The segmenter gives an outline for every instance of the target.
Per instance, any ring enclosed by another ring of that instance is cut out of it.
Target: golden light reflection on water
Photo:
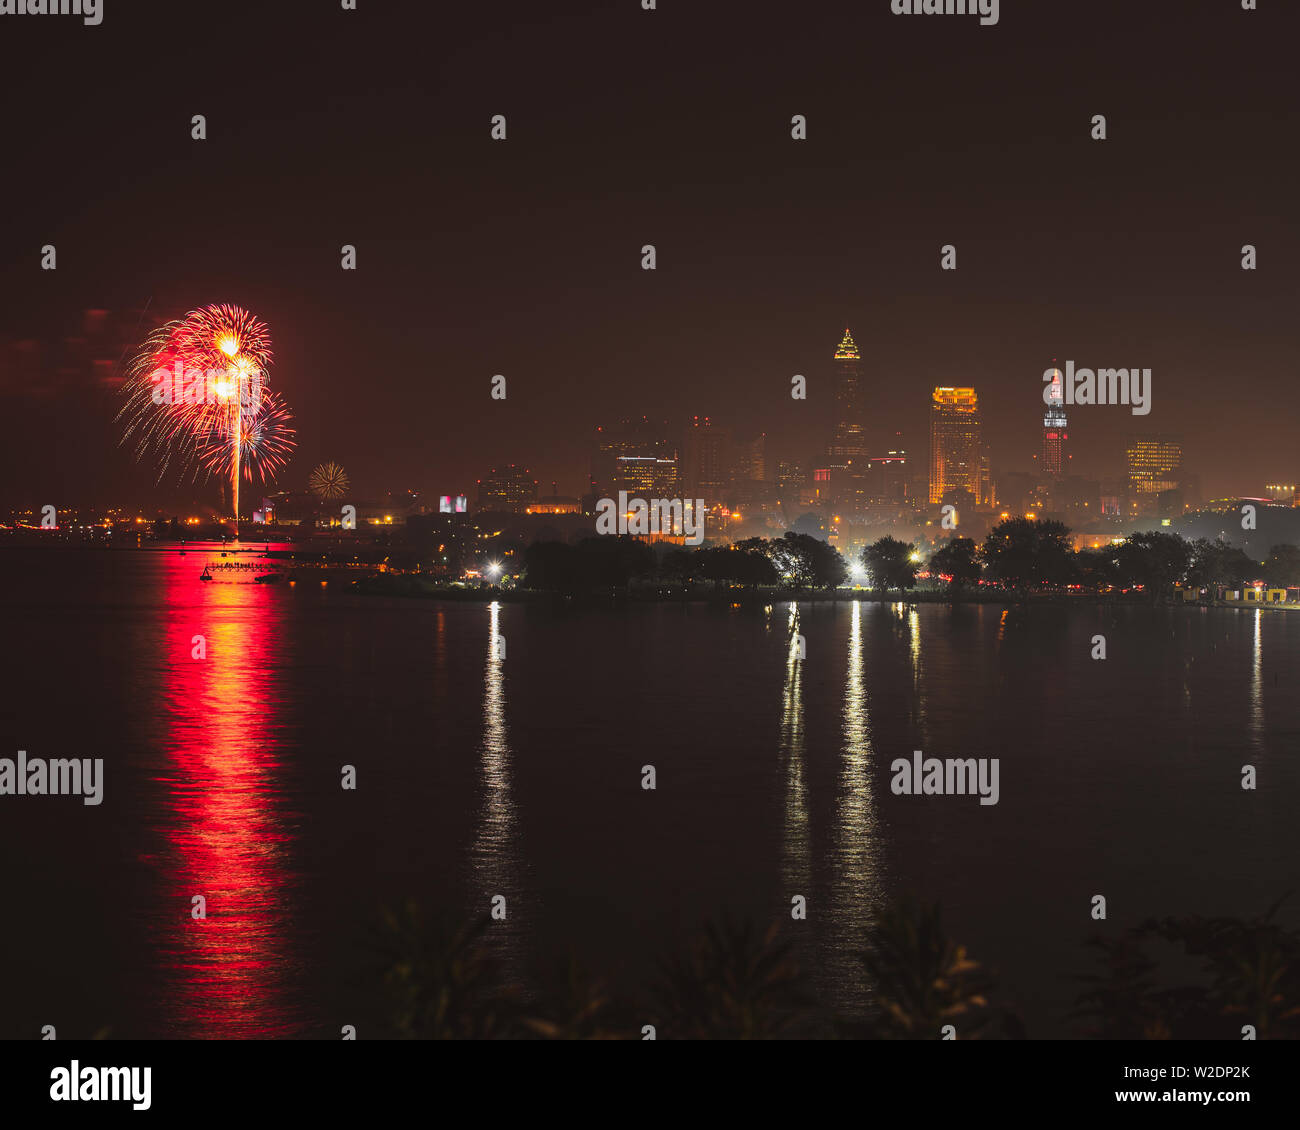
[[[1255,609],[1253,629],[1251,678],[1249,701],[1249,717],[1248,728],[1254,753],[1259,756],[1264,753],[1265,720],[1264,715],[1262,657],[1262,609]]]
[[[792,602],[788,621],[789,641],[784,682],[779,755],[783,778],[783,821],[781,874],[787,900],[797,894],[810,896],[811,872],[809,818],[804,759],[805,731],[803,697],[800,623],[798,605]]]
[[[505,896],[505,956],[511,972],[519,971],[510,965],[519,958],[519,936],[517,930],[520,909],[521,882],[512,760],[506,720],[505,641],[501,631],[501,604],[495,601],[489,606],[487,649],[484,670],[484,703],[480,785],[482,797],[474,840],[471,849],[472,899],[476,914],[489,912],[493,896]]]
[[[909,634],[909,652],[912,668],[912,683],[915,696],[914,703],[914,722],[919,730],[924,730],[927,720],[924,672],[922,659],[921,630],[919,613],[916,607],[912,607],[907,618]]]
[[[830,920],[823,962],[838,1008],[845,1009],[864,1003],[863,969],[853,954],[866,946],[867,934],[883,896],[881,872],[880,831],[872,776],[874,753],[871,737],[870,704],[866,680],[861,601],[852,604],[843,711],[843,744],[838,781],[833,863],[830,893]]]

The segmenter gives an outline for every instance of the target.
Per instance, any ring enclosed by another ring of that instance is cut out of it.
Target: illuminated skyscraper
[[[1062,372],[1055,368],[1048,395],[1048,401],[1043,423],[1042,464],[1043,473],[1054,478],[1060,478],[1063,474],[1066,461],[1065,443],[1068,438],[1066,430],[1067,422],[1063,397]]]
[[[621,455],[617,457],[612,487],[616,491],[627,491],[630,496],[640,498],[672,498],[680,496],[680,477],[678,460],[675,452],[667,456],[655,456]]]
[[[1170,436],[1132,437],[1127,446],[1128,481],[1131,494],[1138,496],[1153,496],[1165,491],[1174,490],[1179,486],[1182,466],[1182,449],[1180,439]],[[1145,500],[1139,499],[1139,510],[1146,510]]]
[[[522,513],[537,497],[537,482],[527,469],[512,464],[505,468],[493,468],[488,475],[478,481],[478,508],[484,511],[500,511]]]
[[[704,498],[709,505],[723,501],[730,488],[733,473],[731,436],[728,429],[713,425],[709,417],[693,416],[688,423],[684,440],[685,486],[691,498]]]
[[[830,462],[841,465],[851,462],[864,463],[868,455],[866,438],[864,390],[859,351],[847,327],[844,336],[834,355],[836,370],[835,405],[835,423],[832,438],[827,448],[827,455]]]
[[[910,472],[902,432],[895,432],[891,446],[887,453],[871,458],[869,462],[871,468],[869,494],[870,500],[877,504],[901,504],[907,499],[909,491],[908,477]]]
[[[930,504],[939,504],[953,491],[968,491],[975,503],[982,503],[986,496],[983,480],[984,451],[982,445],[978,398],[973,388],[936,387],[933,393],[931,415],[931,455],[929,489]]]
[[[766,453],[766,432],[759,435],[739,445],[735,461],[735,472],[738,477],[751,482],[764,482],[768,480]]]
[[[612,427],[598,426],[595,431],[595,443],[591,461],[591,480],[594,492],[613,498],[619,489],[638,490],[656,474],[655,465],[661,461],[670,462],[676,467],[677,452],[669,442],[667,421],[643,417],[622,419]]]

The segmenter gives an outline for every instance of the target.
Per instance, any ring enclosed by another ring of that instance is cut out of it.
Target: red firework
[[[240,307],[222,304],[199,308],[151,333],[129,367],[124,391],[127,399],[117,418],[125,421],[123,442],[136,438],[138,457],[153,456],[159,464],[159,480],[174,462],[197,475],[223,473],[229,478],[236,517],[241,466],[244,479],[270,478],[284,465],[295,446],[291,412],[267,389],[272,353],[267,325]]]

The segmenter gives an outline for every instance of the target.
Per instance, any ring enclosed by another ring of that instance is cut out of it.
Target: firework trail
[[[274,392],[264,391],[261,395],[260,410],[250,416],[246,415],[240,433],[240,459],[243,480],[253,482],[255,468],[261,481],[272,478],[285,467],[296,445],[292,414]],[[232,438],[227,429],[215,429],[196,445],[197,463],[210,474],[229,473]]]
[[[231,485],[232,511],[238,517],[239,478],[267,480],[285,465],[295,445],[291,413],[267,387],[272,356],[266,324],[241,308],[222,304],[199,308],[151,333],[128,366],[124,392],[126,399],[117,419],[124,422],[123,443],[135,441],[138,459],[152,458],[157,462],[159,482],[173,465],[196,480],[220,472]]]

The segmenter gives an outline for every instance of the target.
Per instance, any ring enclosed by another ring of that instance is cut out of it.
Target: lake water
[[[520,969],[570,952],[616,979],[642,984],[658,955],[725,913],[762,924],[780,920],[824,1001],[850,1013],[866,1001],[854,953],[880,904],[903,893],[942,905],[947,929],[999,977],[998,999],[1018,1009],[1032,1037],[1067,1037],[1076,976],[1096,968],[1084,940],[1161,914],[1255,914],[1300,883],[1297,833],[1300,615],[1242,610],[800,602],[765,609],[663,604],[581,609],[369,598],[311,580],[268,586],[241,577],[200,583],[198,572],[217,552],[38,549],[0,551],[4,667],[0,756],[104,758],[104,802],[96,808],[71,797],[0,797],[6,983],[0,1037],[36,1038],[47,1023],[63,1037],[337,1036],[346,1022],[371,1031],[384,1012],[369,942],[379,906],[415,896],[426,906],[469,914],[506,895],[505,956]],[[917,750],[934,757],[1000,758],[1000,798],[892,795],[890,763]],[[1107,896],[1109,922],[1089,920],[1093,895]],[[791,896],[807,897],[808,921],[790,921]],[[1259,789],[1240,789],[1241,766],[1258,766]],[[341,789],[341,766],[356,766],[358,789]],[[207,899],[208,920],[195,927],[192,896]],[[1106,635],[1108,659],[1090,658],[1095,634]],[[644,765],[656,770],[656,791],[640,788]]]

